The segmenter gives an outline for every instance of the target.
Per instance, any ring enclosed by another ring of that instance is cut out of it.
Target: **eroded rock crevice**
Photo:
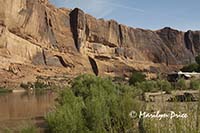
[[[72,32],[75,45],[78,51],[80,52],[80,44],[79,40],[78,27],[78,18],[79,10],[80,9],[76,8],[72,11],[71,10],[70,16],[70,20],[71,32]]]
[[[99,70],[96,62],[92,57],[88,56],[89,61],[91,65],[93,71],[96,76],[100,75],[99,74]]]

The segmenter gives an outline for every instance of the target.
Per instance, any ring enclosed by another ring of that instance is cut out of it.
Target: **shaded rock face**
[[[186,33],[176,30],[167,27],[158,31],[153,31],[140,29],[136,29],[119,24],[113,20],[107,21],[102,20],[98,20],[91,16],[86,14],[79,9],[75,9],[74,12],[76,19],[76,32],[75,30],[77,41],[76,42],[79,47],[78,49],[84,53],[89,53],[96,56],[96,57],[100,56],[115,57],[127,58],[135,61],[149,61],[155,63],[163,63],[167,65],[183,65],[188,64],[194,62],[194,58],[198,52],[193,51],[199,51],[199,36],[198,36],[200,32],[193,32],[188,35],[188,32]]]
[[[186,48],[190,50],[194,55],[198,55],[200,52],[200,31],[187,31],[185,34],[185,38]]]
[[[49,3],[48,0],[0,0],[0,60],[0,68],[5,68],[11,63],[29,64],[38,66],[51,67],[56,67],[65,69],[69,69],[71,73],[76,73],[93,72],[97,75],[122,75],[133,70],[150,71],[151,68],[154,68],[161,72],[166,70],[172,66],[183,65],[194,62],[194,57],[200,53],[200,31],[194,31],[182,32],[170,28],[166,28],[156,31],[131,28],[121,24],[118,24],[115,20],[106,21],[102,19],[97,19],[85,13],[81,10],[77,8],[73,10],[67,9],[58,9]]]

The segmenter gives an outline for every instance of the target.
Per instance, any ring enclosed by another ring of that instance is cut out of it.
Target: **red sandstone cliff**
[[[169,28],[165,28],[157,31],[146,30],[128,27],[118,23],[114,20],[106,21],[102,19],[97,19],[85,13],[79,9],[69,10],[71,9],[59,9],[50,4],[47,0],[0,0],[0,65],[1,71],[5,70],[7,71],[13,66],[17,65],[22,74],[26,77],[28,71],[32,71],[36,75],[44,73],[45,74],[53,74],[66,73],[74,75],[86,72],[99,74],[100,75],[122,75],[135,69],[140,70],[154,72],[161,72],[169,70],[173,70],[176,66],[188,64],[194,61],[194,57],[200,53],[200,31],[193,31],[183,32]]]

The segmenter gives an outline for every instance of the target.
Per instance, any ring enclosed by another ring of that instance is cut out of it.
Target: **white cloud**
[[[77,7],[82,9],[86,12],[92,15],[93,15],[98,18],[102,18],[107,16],[109,15],[116,10],[120,9],[124,9],[129,10],[140,13],[144,13],[144,10],[138,8],[125,5],[116,2],[116,0],[110,0],[51,0],[55,2],[53,3],[58,3],[60,2],[64,4],[63,6],[71,8],[73,8]]]

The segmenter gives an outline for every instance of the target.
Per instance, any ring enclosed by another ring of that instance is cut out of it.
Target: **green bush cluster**
[[[141,92],[137,90],[132,87],[118,84],[114,84],[110,79],[103,79],[95,76],[89,75],[83,75],[76,78],[72,84],[71,89],[64,89],[60,94],[58,100],[58,104],[55,110],[47,115],[46,118],[50,131],[54,133],[63,133],[67,132],[72,133],[91,133],[122,132],[126,132],[135,130],[133,127],[134,124],[132,120],[129,116],[129,114],[132,110],[139,111],[139,107],[135,99]]]
[[[145,77],[146,79],[146,75],[140,72],[133,72],[129,80],[129,85],[136,85],[136,83],[138,83],[142,82],[146,80]]]
[[[170,93],[171,89],[172,91],[172,86],[168,81],[164,80],[151,80],[147,81],[144,81],[140,83],[138,83],[136,84],[136,88],[140,89],[144,92],[152,92],[163,91],[167,91],[165,92]]]
[[[190,89],[197,90],[199,90],[200,88],[200,80],[196,79],[192,79],[190,82]]]
[[[181,71],[186,72],[200,72],[200,68],[199,64],[193,63],[194,64],[190,64],[186,66],[184,66],[181,70]]]
[[[186,83],[185,79],[182,78],[178,80],[176,84],[176,89],[182,90],[186,90],[188,88]]]
[[[200,80],[198,79],[191,79],[190,81],[186,81],[186,80],[182,78],[178,80],[176,84],[176,89],[181,90],[186,90],[191,89],[192,90],[196,90],[200,89]]]

